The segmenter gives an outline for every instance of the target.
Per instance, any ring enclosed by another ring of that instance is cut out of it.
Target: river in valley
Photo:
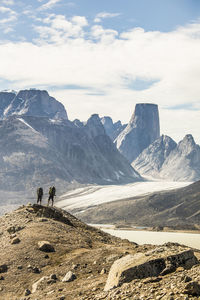
[[[172,242],[181,244],[198,249],[200,250],[200,234],[195,233],[165,232],[158,232],[139,230],[141,231],[129,230],[119,230],[109,229],[101,227],[102,230],[112,235],[119,237],[123,239],[127,239],[138,244],[146,244],[161,245],[168,242]]]

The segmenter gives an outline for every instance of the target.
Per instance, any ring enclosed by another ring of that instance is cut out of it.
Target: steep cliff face
[[[105,129],[106,133],[111,139],[113,141],[115,140],[120,133],[124,130],[127,125],[128,124],[124,124],[122,125],[121,121],[118,121],[114,123],[113,122],[112,118],[111,118],[108,116],[103,116],[105,117],[101,118],[101,121]]]
[[[16,95],[16,93],[7,91],[3,91],[1,92],[0,93],[0,118],[3,118],[4,116],[7,112],[7,108],[9,108],[11,103],[15,97]]]
[[[0,92],[0,114],[1,118],[8,117],[12,115],[25,115],[45,117],[60,119],[67,119],[67,114],[65,109],[63,105],[54,98],[49,96],[48,91],[43,90],[28,89],[30,90],[22,90],[15,94],[11,92]]]
[[[177,145],[175,141],[168,136],[164,135],[163,135],[158,139],[156,140],[151,144],[134,160],[132,164],[135,169],[143,175],[146,175],[155,177],[159,177],[159,173],[161,169],[163,164],[172,151],[176,148]]]
[[[131,162],[136,159],[139,154],[153,142],[160,137],[160,130],[159,119],[158,106],[154,104],[140,103],[142,104],[136,104],[135,111],[129,123],[126,128],[122,131],[116,139],[115,143],[120,152]]]
[[[183,140],[179,142],[176,148],[172,151],[163,164],[159,175],[163,178],[169,178],[175,181],[196,181],[200,179],[200,146],[196,144],[191,134],[187,134]]]

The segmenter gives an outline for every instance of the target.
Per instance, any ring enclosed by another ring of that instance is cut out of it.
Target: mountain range
[[[144,180],[141,176],[151,176],[158,179],[181,181],[194,181],[200,179],[200,148],[195,142],[192,136],[188,135],[178,144],[169,137],[160,135],[160,126],[158,106],[154,104],[144,103],[136,104],[135,110],[128,124],[122,124],[121,121],[113,122],[111,118],[107,116],[100,118],[97,114],[93,114],[86,123],[79,120],[70,121],[63,105],[44,90],[28,89],[17,92],[11,91],[0,92],[0,188],[2,192],[0,196],[1,205],[7,203],[9,197],[13,199],[12,195],[5,197],[5,193],[19,193],[19,197],[15,194],[18,202],[22,191],[33,196],[38,185],[43,185],[47,191],[48,185],[55,184],[61,193],[74,186],[79,186],[83,184],[119,184]]]
[[[17,94],[12,92],[0,92],[0,165],[1,169],[0,178],[0,189],[4,191],[34,191],[38,185],[42,185],[47,188],[49,185],[54,184],[58,187],[60,192],[65,190],[75,182],[80,184],[97,183],[97,184],[124,183],[135,181],[142,180],[141,176],[137,173],[122,154],[118,151],[110,138],[106,133],[99,116],[95,114],[90,117],[86,123],[83,123],[78,120],[72,121],[68,120],[67,113],[63,105],[45,91],[31,89],[19,91]],[[8,200],[3,198],[1,204]]]

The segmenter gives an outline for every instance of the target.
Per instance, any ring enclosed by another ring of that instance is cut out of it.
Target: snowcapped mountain
[[[135,111],[130,121],[127,126],[118,136],[115,141],[115,143],[120,152],[127,158],[129,162],[133,162],[142,151],[146,148],[153,142],[160,137],[160,130],[159,119],[158,106],[154,104],[140,103],[142,104],[136,104]]]
[[[112,118],[109,117],[109,116],[105,116],[101,118],[101,121],[105,129],[107,135],[114,141],[120,133],[124,130],[127,125],[127,124],[122,125],[121,121],[118,121],[114,123],[113,122]]]
[[[5,118],[14,115],[25,115],[45,117],[63,119],[67,119],[67,114],[65,109],[63,105],[54,98],[49,96],[48,92],[44,90],[28,89],[30,90],[22,90],[17,93],[8,91],[0,92],[0,118]]]
[[[135,169],[143,175],[153,176],[155,178],[177,181],[196,181],[200,179],[200,146],[196,144],[192,136],[193,135],[186,135],[183,140],[176,144],[170,137],[166,136],[162,136],[142,152],[132,164]]]
[[[155,177],[159,177],[159,173],[163,165],[163,164],[172,151],[176,148],[177,145],[175,141],[168,136],[164,135],[163,135],[158,139],[156,140],[151,144],[133,161],[132,166],[138,170],[141,174]]]

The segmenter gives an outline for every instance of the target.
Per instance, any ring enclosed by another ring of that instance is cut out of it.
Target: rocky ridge
[[[200,146],[196,144],[191,134],[189,134],[184,137],[184,139],[177,144],[169,137],[165,136],[162,136],[154,142],[140,154],[132,164],[133,167],[144,176],[153,176],[154,178],[167,180],[180,181],[196,181],[200,179]]]
[[[78,300],[123,299],[181,299],[197,299],[200,294],[199,253],[178,244],[166,244],[161,246],[139,245],[113,237],[83,223],[65,211],[55,208],[36,205],[30,205],[21,207],[15,211],[0,218],[0,248],[1,252],[0,263],[0,299],[18,300],[45,299],[49,300],[60,299]],[[137,276],[128,271],[127,276],[117,287],[108,291],[105,287],[108,277],[108,273],[112,270],[111,266],[121,260],[127,260],[135,255],[144,257],[148,265],[149,260],[152,271],[158,260],[164,258],[167,263],[165,272],[152,275],[148,273],[144,276],[140,268],[144,265],[140,259],[135,259],[135,264],[138,264]],[[190,257],[190,265],[187,258]],[[131,274],[135,275],[130,279]]]
[[[164,135],[163,135],[158,139],[156,140],[145,149],[143,151],[133,162],[132,164],[138,171],[139,172],[145,176],[151,176],[155,178],[158,177],[159,179],[159,173],[161,170],[163,165],[167,158],[170,154],[176,147],[177,145],[175,141],[168,136]]]

